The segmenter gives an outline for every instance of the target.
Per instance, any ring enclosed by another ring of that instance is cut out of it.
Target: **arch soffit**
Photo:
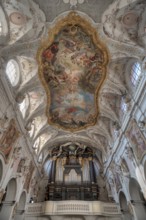
[[[87,137],[76,135],[66,135],[66,134],[61,136],[55,137],[55,139],[54,140],[50,140],[46,142],[42,149],[42,151],[49,150],[47,149],[53,148],[51,147],[58,144],[62,144],[66,142],[66,141],[69,142],[81,142],[85,144],[90,146],[95,149],[99,149],[101,152],[102,150],[101,148],[96,146],[97,143],[89,138]]]
[[[44,146],[41,150],[38,155],[38,159],[42,152],[44,156],[45,155],[43,159],[43,162],[42,163],[47,159],[48,155],[48,151],[54,147],[56,145],[63,144],[67,142],[74,142],[72,143],[77,142],[82,143],[87,145],[94,149],[95,151],[99,151],[99,154],[96,154],[97,157],[100,162],[102,161],[101,156],[101,152],[104,150],[99,147],[98,149],[96,146],[96,142],[94,142],[88,138],[83,137],[79,136],[75,136],[73,137],[72,135],[72,137],[65,135],[67,136],[57,137],[53,140],[46,142]]]
[[[10,200],[11,198],[11,201],[15,201],[15,199],[17,195],[17,185],[18,187],[17,179],[15,177],[11,177],[8,181],[6,185],[7,190],[6,199],[7,201],[7,199]]]
[[[118,195],[119,202],[120,204],[120,199],[121,195],[125,197],[125,198],[128,203],[128,195],[123,191],[125,190],[119,190]]]
[[[146,153],[143,157],[142,161],[143,171],[145,180],[146,182]]]
[[[131,176],[129,180],[128,188],[130,197],[132,200],[135,200],[135,197],[137,201],[138,200],[140,199],[141,201],[141,194],[140,196],[141,190],[140,184],[139,184],[137,179],[136,178]]]

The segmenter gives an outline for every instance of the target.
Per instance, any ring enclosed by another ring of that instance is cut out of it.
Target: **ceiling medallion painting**
[[[106,51],[104,47],[99,41],[96,30],[85,20],[73,12],[65,18],[57,23],[55,27],[49,31],[49,38],[41,46],[38,52],[39,70],[39,74],[47,93],[48,98],[47,109],[47,115],[49,124],[52,124],[71,131],[76,131],[95,124],[96,122],[99,111],[98,104],[98,96],[99,90],[106,76],[106,67],[108,59]]]

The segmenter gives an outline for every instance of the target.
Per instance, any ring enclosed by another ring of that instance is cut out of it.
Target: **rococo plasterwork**
[[[95,29],[85,20],[80,17],[76,13],[72,12],[65,18],[57,23],[53,29],[49,31],[49,38],[43,43],[38,51],[39,73],[47,94],[48,100],[46,113],[47,115],[49,124],[57,125],[59,127],[73,131],[79,130],[96,123],[99,111],[98,104],[98,97],[99,91],[106,77],[106,67],[108,60],[106,49],[99,40]]]

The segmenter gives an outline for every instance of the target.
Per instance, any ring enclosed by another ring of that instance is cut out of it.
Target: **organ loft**
[[[48,161],[46,165],[47,170],[49,170],[49,176],[48,185],[46,191],[46,200],[56,200],[54,201],[61,200],[86,200],[91,201],[98,200],[99,197],[100,199],[98,181],[96,178],[98,174],[99,170],[98,169],[100,165],[98,159],[94,154],[94,152],[91,148],[79,143],[75,144],[71,143],[67,143],[66,145],[62,145],[58,147],[56,147],[50,152],[50,156]]]

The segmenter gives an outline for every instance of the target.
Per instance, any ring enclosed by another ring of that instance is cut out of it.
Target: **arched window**
[[[6,74],[9,80],[12,85],[12,86],[16,86],[18,84],[19,80],[19,76],[20,76],[19,72],[19,68],[18,64],[15,60],[11,60],[7,63],[6,70]]]
[[[22,114],[23,118],[24,118],[27,110],[29,106],[29,99],[27,95],[26,94],[24,101],[23,99],[22,103],[19,104],[19,108]]]
[[[123,113],[126,113],[127,111],[127,104],[126,104],[124,99],[122,97],[121,104],[121,109]]]
[[[113,133],[114,131],[114,138],[116,139],[118,137],[119,133],[119,131],[115,129],[114,129]]]
[[[136,86],[137,83],[140,77],[141,73],[141,66],[139,62],[135,62],[132,67],[131,72],[131,81],[134,86]]]

